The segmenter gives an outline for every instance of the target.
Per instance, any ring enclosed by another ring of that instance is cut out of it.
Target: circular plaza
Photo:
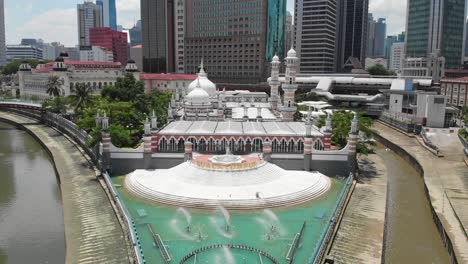
[[[198,155],[194,154],[193,159],[169,169],[147,170],[136,170],[125,178],[125,188],[134,195],[152,201],[169,205],[193,208],[215,208],[221,206],[225,208],[237,210],[261,208],[270,208],[284,206],[291,206],[309,201],[320,196],[329,190],[331,182],[328,177],[318,172],[296,171],[285,170],[271,163],[264,161],[260,155],[237,156],[233,155]]]

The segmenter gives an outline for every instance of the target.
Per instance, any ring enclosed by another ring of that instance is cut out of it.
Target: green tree
[[[58,77],[60,76],[52,75],[48,78],[47,89],[47,91],[46,91],[49,95],[50,96],[59,97],[61,93],[61,89],[60,89],[63,84],[63,80],[62,80]]]
[[[30,64],[32,68],[35,68],[37,65],[39,61],[35,59],[27,59],[25,60],[14,60],[9,63],[3,67],[2,72],[2,74],[6,75],[15,74],[19,69],[20,64],[21,66],[22,61],[26,61]]]
[[[66,112],[67,104],[67,99],[63,97],[55,97],[52,99],[50,99],[43,102],[42,106],[49,111],[55,113],[64,113]]]
[[[92,89],[90,85],[82,83],[77,83],[73,89],[72,88],[73,95],[71,95],[72,101],[73,99],[73,104],[75,107],[75,113],[80,112],[90,104],[92,97]]]
[[[368,68],[367,70],[369,73],[369,74],[377,76],[391,76],[396,74],[392,71],[388,71],[384,66],[380,64],[377,64],[373,66]]]
[[[144,83],[141,81],[137,81],[133,74],[129,73],[122,78],[118,78],[114,86],[109,86],[105,87],[101,93],[103,97],[106,97],[115,101],[125,101],[127,102],[132,101],[136,101],[139,97],[144,96]]]
[[[351,127],[351,121],[354,117],[354,113],[350,111],[340,111],[334,113],[331,117],[331,122],[333,131],[332,136],[332,144],[340,148],[345,147],[348,141],[348,138]],[[358,113],[358,128],[360,132],[360,139],[362,139],[358,142],[357,149],[358,153],[366,155],[372,152],[375,144],[372,139],[372,135],[374,131],[372,127],[374,121],[370,118],[366,117],[361,113]],[[318,127],[324,127],[327,116],[321,116],[317,124]]]

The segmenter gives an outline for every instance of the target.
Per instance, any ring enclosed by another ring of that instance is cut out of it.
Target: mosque
[[[158,126],[157,118],[154,114],[145,121],[143,143],[138,149],[130,150],[117,148],[112,145],[109,133],[103,133],[103,156],[106,157],[108,169],[118,173],[128,173],[138,169],[172,169],[185,161],[193,161],[193,157],[199,155],[222,155],[228,152],[240,156],[261,154],[261,160],[277,165],[280,170],[294,170],[319,171],[328,175],[347,175],[354,170],[357,139],[357,119],[352,120],[353,125],[348,145],[342,149],[338,150],[331,146],[332,126],[329,116],[324,127],[319,128],[314,125],[310,110],[305,121],[293,119],[297,110],[295,103],[295,93],[298,87],[296,81],[297,67],[299,60],[294,49],[290,49],[285,60],[285,77],[279,78],[280,61],[278,56],[274,56],[271,63],[271,77],[269,83],[271,90],[270,96],[265,94],[246,91],[228,91],[217,89],[216,85],[209,80],[202,63],[196,79],[187,86],[176,89],[167,111],[168,123],[161,127]],[[283,99],[280,98],[279,89],[284,91]]]

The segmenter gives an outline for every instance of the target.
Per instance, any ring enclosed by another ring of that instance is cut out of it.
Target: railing
[[[353,180],[353,176],[351,174],[347,179],[343,188],[339,196],[339,201],[335,207],[332,213],[328,219],[328,226],[322,233],[313,251],[314,252],[309,259],[307,263],[310,264],[316,264],[321,263],[329,243],[334,232],[334,229],[337,223],[337,220],[342,211],[351,185]]]
[[[136,228],[135,223],[128,210],[121,199],[112,182],[107,172],[103,172],[103,177],[106,183],[106,184],[110,191],[113,199],[117,207],[119,215],[124,219],[126,224],[128,228],[127,236],[132,246],[133,258],[137,264],[142,264],[146,263],[142,248],[141,249],[141,244]]]
[[[440,150],[439,149],[436,145],[433,144],[431,140],[427,137],[426,132],[424,129],[422,129],[420,134],[423,140],[425,145],[437,152],[437,154],[438,154]]]
[[[422,118],[419,118],[414,115],[402,113],[392,113],[387,111],[383,111],[380,117],[380,120],[390,125],[400,129],[406,132],[413,133],[418,133],[421,131],[423,120]]]
[[[100,145],[96,144],[92,149],[87,144],[91,137],[86,131],[80,129],[77,125],[57,114],[47,112],[43,113],[39,111],[14,109],[10,108],[7,110],[15,113],[41,121],[72,138],[75,142],[79,144],[90,157],[95,165],[100,169],[100,161],[101,157],[100,152]],[[108,174],[104,171],[102,175],[116,205],[118,210],[117,212],[124,219],[129,231],[127,235],[131,243],[133,256],[135,263],[140,264],[146,263],[141,246],[141,244],[137,233],[135,224],[124,204],[121,200]]]

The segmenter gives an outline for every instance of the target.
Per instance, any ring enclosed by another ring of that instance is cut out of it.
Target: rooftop
[[[229,121],[174,121],[169,124],[159,132],[159,135],[175,135],[179,136],[202,135],[209,135],[220,136],[225,135],[266,136],[287,136],[291,137],[298,136],[305,136],[306,129],[304,122],[240,122],[228,120]],[[322,136],[317,127],[312,126],[312,136]]]
[[[190,80],[192,81],[196,79],[197,77],[196,75],[190,74],[161,74],[145,73],[141,73],[140,76],[140,80],[164,80],[168,81],[179,80]]]

